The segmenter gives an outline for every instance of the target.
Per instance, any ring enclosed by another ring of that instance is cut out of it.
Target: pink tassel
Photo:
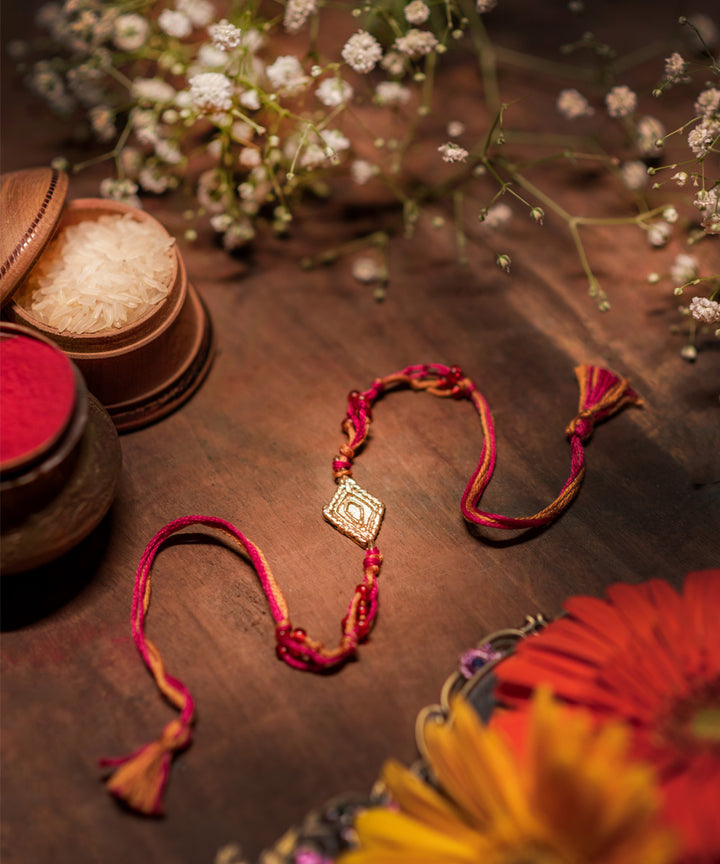
[[[589,438],[596,423],[612,415],[628,404],[642,404],[640,399],[627,380],[604,368],[585,364],[574,368],[580,389],[579,412],[566,429],[568,437],[577,436],[584,442]]]

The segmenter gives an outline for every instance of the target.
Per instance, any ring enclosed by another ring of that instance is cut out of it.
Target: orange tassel
[[[596,423],[610,416],[629,404],[642,405],[642,402],[627,380],[604,368],[583,364],[574,369],[580,389],[579,412],[565,430],[568,436],[578,435],[583,442],[589,438]]]
[[[177,717],[165,726],[159,739],[149,744],[127,757],[115,760],[104,760],[100,763],[106,766],[119,766],[106,783],[106,788],[119,799],[133,809],[145,815],[161,815],[163,811],[162,806],[162,795],[167,782],[170,764],[174,753],[188,746],[192,738],[192,729]]]

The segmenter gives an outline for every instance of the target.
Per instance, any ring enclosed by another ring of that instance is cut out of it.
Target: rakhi
[[[471,401],[480,418],[484,438],[480,460],[461,498],[463,519],[483,527],[510,530],[546,526],[567,508],[578,492],[585,470],[584,443],[590,437],[595,424],[631,404],[641,403],[628,381],[601,367],[582,365],[575,369],[580,389],[579,411],[565,430],[571,446],[570,474],[555,500],[532,516],[511,517],[479,510],[480,498],[491,479],[496,461],[496,443],[492,416],[484,397],[458,367],[433,364],[413,366],[375,381],[366,392],[351,391],[342,429],[347,439],[332,463],[337,489],[330,503],[322,510],[326,520],[366,549],[363,564],[364,580],[356,586],[341,626],[342,636],[336,648],[328,648],[291,624],[286,601],[261,551],[232,524],[217,517],[195,515],[176,519],[162,528],[148,544],[137,568],[132,603],[131,623],[134,642],[163,696],[181,713],[164,727],[161,737],[124,758],[103,760],[102,765],[117,768],[106,783],[108,790],[133,809],[150,816],[162,813],[162,797],[173,755],[191,744],[195,711],[193,698],[184,684],[166,672],[159,651],[143,632],[151,595],[150,573],[156,555],[168,537],[185,528],[199,525],[218,531],[249,557],[265,593],[274,620],[278,657],[294,668],[320,673],[338,667],[354,656],[360,643],[367,638],[378,609],[378,578],[383,556],[374,544],[384,513],[384,505],[356,483],[352,476],[353,460],[367,439],[372,419],[371,408],[384,394],[403,388],[428,392],[437,397]]]

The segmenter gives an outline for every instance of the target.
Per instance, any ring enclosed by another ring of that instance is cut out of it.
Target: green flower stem
[[[301,260],[301,268],[306,269],[311,269],[315,267],[332,263],[340,257],[365,248],[373,246],[384,251],[387,247],[389,242],[389,235],[383,231],[377,231],[367,235],[353,240],[324,251],[316,256],[309,256]]]

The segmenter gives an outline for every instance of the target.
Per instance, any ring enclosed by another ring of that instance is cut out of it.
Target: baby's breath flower
[[[132,83],[132,94],[137,102],[148,103],[166,103],[174,101],[176,90],[169,84],[165,81],[159,78],[135,78]]]
[[[580,117],[593,115],[594,110],[589,104],[586,98],[576,89],[572,88],[560,91],[556,104],[557,110],[564,116],[569,119],[576,119]]]
[[[404,16],[408,23],[416,25],[424,23],[428,18],[430,14],[430,10],[423,0],[412,0],[404,7]]]
[[[716,88],[708,88],[699,94],[694,107],[695,114],[705,118],[715,118],[720,112],[720,90]]]
[[[481,14],[488,12],[494,9],[497,5],[497,0],[477,0],[476,5],[476,11]]]
[[[350,84],[337,77],[323,79],[316,89],[315,94],[319,101],[327,107],[334,107],[339,105],[348,103],[352,98],[353,94],[353,89]]]
[[[325,148],[324,152],[326,157],[333,159],[337,159],[337,154],[350,148],[350,140],[338,130],[326,129],[321,132],[320,135]]]
[[[215,72],[206,72],[194,76],[189,80],[191,97],[194,106],[202,113],[221,112],[229,111],[232,106],[232,83],[224,74]]]
[[[686,71],[687,65],[685,60],[678,52],[674,52],[671,56],[665,59],[665,78],[668,83],[672,84],[688,82],[690,78],[686,76]]]
[[[403,55],[396,51],[390,49],[380,62],[381,67],[391,75],[401,76],[405,68],[406,59]]]
[[[663,220],[669,224],[673,224],[677,222],[679,218],[679,214],[674,206],[669,206],[663,210],[662,215]]]
[[[90,122],[94,133],[100,141],[111,141],[115,136],[117,131],[115,126],[113,110],[105,105],[98,105],[90,109],[89,114]]]
[[[349,38],[343,47],[341,54],[343,58],[354,71],[364,74],[370,72],[375,66],[382,56],[382,48],[377,40],[368,32],[360,30]]]
[[[623,184],[629,189],[634,191],[642,188],[647,184],[648,180],[647,167],[641,160],[628,160],[621,165],[620,169],[620,173]]]
[[[686,184],[688,177],[687,173],[683,171],[674,174],[671,178],[673,180],[677,183],[677,185],[682,187]]]
[[[460,121],[449,121],[446,127],[446,131],[449,137],[453,138],[461,136],[466,130],[466,127],[464,123]]]
[[[665,222],[659,221],[648,226],[646,235],[647,239],[651,246],[658,248],[665,246],[668,242],[672,227]]]
[[[356,258],[352,265],[352,275],[358,281],[365,284],[370,284],[379,281],[383,278],[383,269],[376,259],[367,256]]]
[[[138,50],[145,44],[149,31],[149,24],[146,18],[140,15],[133,13],[118,16],[114,23],[113,41],[116,47],[122,51],[128,51],[133,52]]]
[[[702,161],[714,145],[715,140],[720,134],[720,120],[714,120],[704,117],[688,135],[688,145],[696,157]]]
[[[689,305],[689,311],[692,317],[699,321],[707,324],[711,324],[720,322],[720,302],[715,301],[704,297],[697,296],[693,297]]]
[[[212,40],[213,47],[225,51],[231,50],[240,46],[242,42],[242,33],[241,29],[233,25],[227,19],[223,19],[219,22],[208,26],[208,33]]]
[[[132,179],[136,179],[144,164],[144,157],[142,151],[138,148],[130,146],[123,148],[119,158],[123,173]]]
[[[294,33],[298,31],[303,27],[310,15],[316,12],[317,8],[317,0],[287,0],[284,17],[283,25],[287,32]]]
[[[703,189],[698,192],[694,200],[694,205],[700,212],[702,225],[707,233],[720,233],[720,185],[708,190]]]
[[[376,167],[366,160],[356,159],[351,163],[350,168],[352,179],[358,185],[363,185],[369,181],[374,176],[378,173]]]
[[[132,111],[131,122],[135,136],[140,143],[145,144],[155,144],[159,138],[158,129],[158,122],[156,112],[149,110],[136,108]]]
[[[431,32],[411,29],[403,36],[396,38],[394,46],[400,53],[412,58],[415,58],[429,54],[438,46],[438,40]]]
[[[158,158],[164,162],[171,165],[179,164],[182,160],[182,154],[177,144],[162,138],[155,143],[155,153]]]
[[[176,10],[165,9],[159,15],[157,21],[158,25],[163,32],[170,36],[178,39],[182,39],[188,36],[192,31],[193,27],[191,19],[183,12]]]
[[[128,178],[122,180],[110,178],[105,178],[100,184],[100,191],[101,197],[125,203],[137,207],[143,207],[137,195],[138,185]]]
[[[155,194],[162,194],[168,189],[168,177],[162,174],[156,166],[147,166],[141,170],[138,179],[139,183],[143,190]]]
[[[378,104],[386,106],[395,106],[407,104],[411,98],[411,91],[406,87],[395,81],[386,81],[379,83],[376,87],[374,99]]]
[[[469,155],[468,151],[452,141],[438,146],[438,150],[441,154],[443,161],[450,163],[459,162],[465,162]]]
[[[636,141],[638,149],[641,155],[650,157],[659,155],[663,148],[663,140],[666,130],[662,122],[651,116],[644,116],[638,122],[636,130]]]
[[[227,251],[232,251],[246,245],[255,235],[255,231],[250,221],[244,218],[243,221],[234,221],[224,233],[222,240],[223,248]]]
[[[695,346],[691,344],[683,346],[680,352],[680,356],[687,361],[692,362],[697,359],[697,350]]]
[[[482,220],[483,224],[492,229],[498,229],[503,227],[508,224],[512,217],[512,210],[505,202],[498,202],[487,209]]]
[[[544,210],[538,206],[531,208],[530,213],[530,217],[536,222],[541,225],[543,224],[545,215]]]
[[[619,85],[612,88],[608,93],[605,98],[608,113],[611,117],[618,118],[628,116],[634,112],[637,106],[637,96],[630,88],[625,85]]]
[[[208,0],[175,0],[175,5],[176,9],[184,13],[195,27],[204,27],[208,25],[215,15],[214,5]]]
[[[246,108],[254,111],[260,109],[261,105],[259,98],[258,91],[253,89],[254,90],[247,90],[242,93],[239,98],[239,102]]]
[[[310,79],[305,75],[299,59],[293,55],[285,55],[279,57],[270,65],[265,70],[271,85],[275,90],[283,90],[288,93],[296,92],[304,86]]]
[[[670,277],[674,285],[681,286],[693,280],[697,277],[698,259],[691,255],[680,253],[675,258],[669,270]]]

